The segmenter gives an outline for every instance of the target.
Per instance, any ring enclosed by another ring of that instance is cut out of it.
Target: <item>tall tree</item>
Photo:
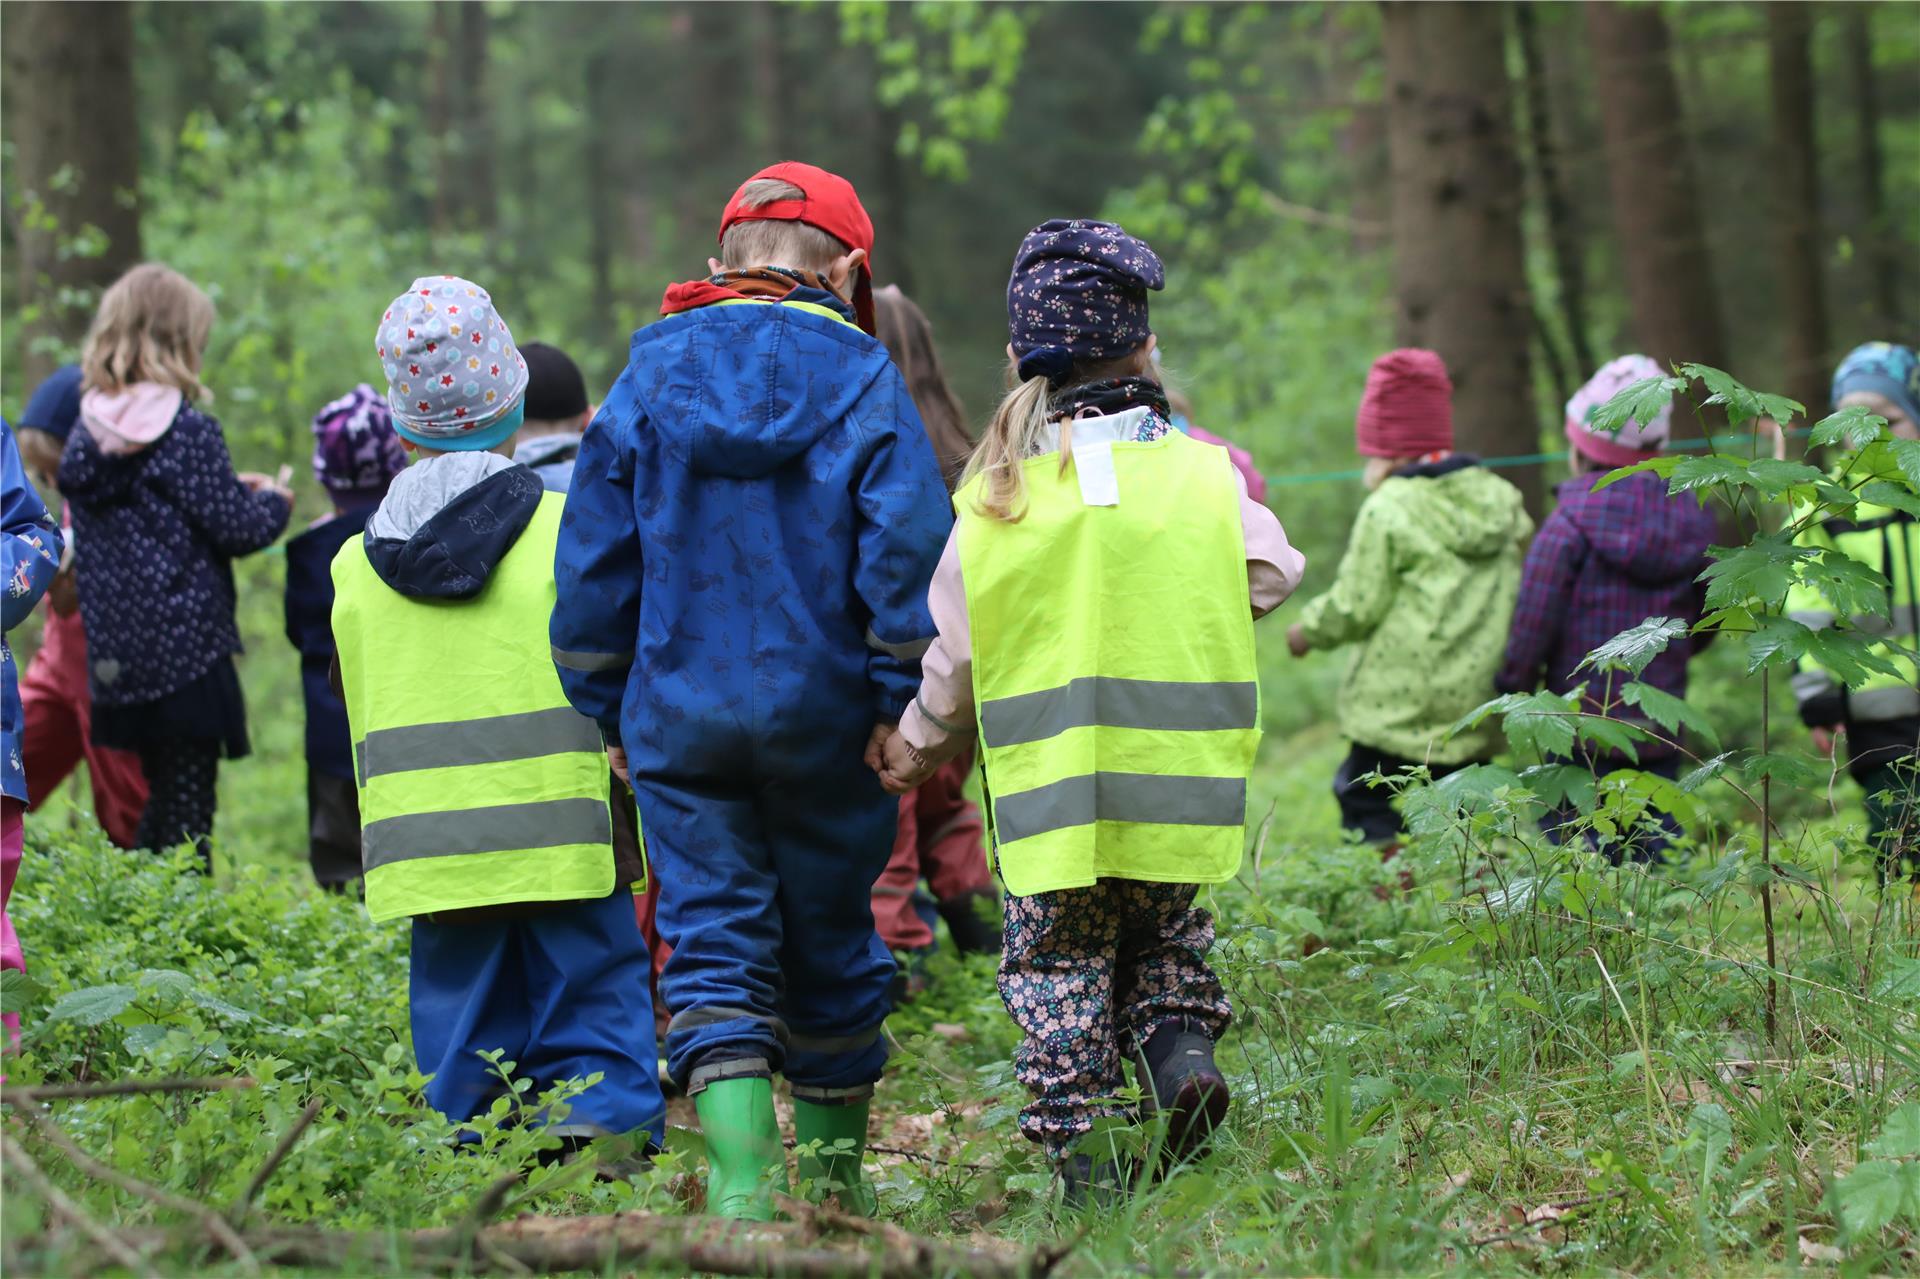
[[[1883,152],[1880,139],[1881,111],[1873,59],[1872,23],[1875,5],[1861,3],[1846,6],[1845,29],[1849,79],[1854,89],[1855,167],[1861,188],[1864,229],[1862,236],[1864,267],[1868,275],[1872,332],[1890,335],[1901,331],[1900,255],[1886,207]]]
[[[1825,399],[1830,351],[1824,284],[1814,136],[1814,104],[1809,48],[1811,22],[1807,5],[1775,2],[1767,6],[1773,162],[1773,179],[1769,184],[1778,257],[1775,272],[1779,285],[1778,315],[1783,335],[1783,380],[1790,395],[1817,413]]]
[[[1543,54],[1538,29],[1537,5],[1529,2],[1512,6],[1518,45],[1521,50],[1529,152],[1544,211],[1549,243],[1559,285],[1560,308],[1578,378],[1585,379],[1597,366],[1588,331],[1587,293],[1584,234],[1562,174]]]
[[[1630,304],[1635,345],[1658,362],[1693,361],[1725,368],[1728,348],[1717,302],[1692,157],[1686,145],[1681,104],[1672,64],[1670,35],[1659,5],[1598,2],[1584,7],[1596,66],[1613,222]]]
[[[1530,372],[1532,317],[1524,269],[1520,220],[1521,176],[1513,139],[1501,12],[1496,5],[1394,1],[1383,6],[1397,342],[1434,349],[1445,359],[1454,383],[1457,432],[1461,449],[1492,454],[1531,453],[1537,448],[1539,427]],[[1537,467],[1511,473],[1536,511],[1541,502],[1541,479]]]
[[[7,5],[5,16],[5,82],[18,205],[17,252],[21,300],[29,307],[20,367],[28,381],[37,381],[58,363],[48,340],[73,344],[85,334],[96,293],[141,258],[139,207],[139,131],[134,86],[132,6],[128,3],[76,4],[38,2]]]
[[[476,0],[458,5],[458,47],[459,91],[456,98],[459,117],[448,130],[459,142],[458,182],[463,196],[463,222],[468,228],[492,233],[498,226],[494,127],[488,83],[490,68],[490,19],[486,3]]]

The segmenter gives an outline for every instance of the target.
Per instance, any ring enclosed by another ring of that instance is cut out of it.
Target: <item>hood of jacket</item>
[[[883,345],[851,324],[804,307],[783,303],[741,302],[704,307],[657,321],[634,334],[630,372],[649,425],[673,455],[697,473],[748,479],[765,476],[801,455],[841,423],[890,361]]]
[[[1381,486],[1383,494],[1391,486],[1408,519],[1419,526],[1447,550],[1466,559],[1484,559],[1508,550],[1521,535],[1527,518],[1519,489],[1480,465],[1475,457],[1456,455],[1440,462],[1413,466],[1398,471]]]
[[[1714,516],[1689,495],[1669,495],[1666,481],[1654,474],[1640,473],[1595,491],[1602,474],[1580,475],[1562,483],[1557,490],[1559,506],[1603,564],[1637,582],[1656,586],[1693,578],[1703,569],[1705,548],[1715,539],[1717,527]]]
[[[553,434],[532,437],[519,443],[513,453],[512,462],[537,468],[558,461],[571,461],[576,457],[584,437],[581,432],[561,432]]]
[[[124,392],[95,401],[98,392],[87,392],[82,405],[93,402],[102,415],[89,414],[83,407],[80,428],[70,434],[58,470],[61,495],[98,506],[114,505],[131,498],[154,445],[171,431],[183,416],[195,412],[178,390],[141,384]],[[120,429],[149,438],[137,443],[116,432]],[[141,388],[166,392],[167,396],[131,394]],[[165,421],[159,421],[168,395],[173,406]],[[109,421],[120,424],[118,428],[107,425]]]
[[[388,586],[406,596],[464,600],[481,593],[495,569],[530,522],[545,489],[531,469],[492,452],[458,452],[421,459],[400,474],[368,521],[363,543],[371,566]]]
[[[159,439],[172,425],[186,399],[178,388],[149,382],[138,382],[111,393],[95,390],[87,391],[80,401],[81,421],[103,454],[118,456],[138,453]]]

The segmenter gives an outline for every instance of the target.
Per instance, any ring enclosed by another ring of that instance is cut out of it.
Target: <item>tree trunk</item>
[[[1529,150],[1542,201],[1551,253],[1560,289],[1560,308],[1574,365],[1574,378],[1582,381],[1598,368],[1588,335],[1584,237],[1559,164],[1559,144],[1555,136],[1544,61],[1540,46],[1536,5],[1530,2],[1513,5],[1516,32],[1522,57]]]
[[[1526,284],[1520,227],[1521,183],[1511,127],[1511,97],[1503,58],[1502,17],[1498,6],[1466,3],[1413,3],[1397,0],[1383,6],[1397,342],[1436,350],[1446,362],[1454,384],[1457,447],[1486,455],[1534,453],[1540,435],[1529,368],[1533,317]],[[1536,512],[1542,499],[1539,467],[1508,472]]]
[[[139,132],[135,96],[131,4],[16,3],[6,6],[4,46],[9,135],[14,145],[14,190],[8,196],[19,201],[16,252],[24,317],[19,328],[21,387],[36,382],[60,363],[66,350],[84,338],[98,293],[142,257],[139,212]]]
[[[590,313],[595,333],[606,334],[615,332],[612,231],[613,199],[611,181],[615,160],[609,141],[608,49],[600,46],[588,56],[585,72],[586,89],[585,136],[583,171],[588,229],[587,257],[591,284]]]
[[[1800,3],[1772,3],[1767,6],[1773,155],[1771,191],[1778,257],[1775,273],[1779,284],[1779,313],[1783,331],[1783,358],[1780,376],[1789,395],[1805,404],[1809,412],[1819,416],[1827,395],[1830,351],[1822,268],[1822,252],[1814,142],[1813,91],[1809,49],[1811,25],[1808,7]]]
[[[486,4],[475,0],[459,5],[459,32],[460,118],[449,131],[460,141],[458,176],[463,205],[461,222],[468,228],[494,235],[498,227],[495,141],[490,94],[488,90],[490,21]]]
[[[428,57],[429,64],[425,143],[432,155],[433,183],[431,227],[437,239],[454,227],[454,211],[452,202],[456,165],[457,110],[456,91],[450,69],[454,53],[454,32],[448,16],[455,11],[451,3],[434,3],[429,6]]]
[[[1691,153],[1688,149],[1671,57],[1669,33],[1658,5],[1600,2],[1585,6],[1595,59],[1614,228],[1630,303],[1636,346],[1663,366],[1678,360],[1726,367],[1726,341],[1717,302]],[[1676,434],[1692,423],[1686,414],[1675,417]]]
[[[1845,29],[1849,78],[1855,89],[1856,167],[1860,180],[1864,229],[1860,237],[1864,268],[1869,276],[1867,292],[1873,333],[1890,339],[1901,330],[1900,258],[1893,226],[1887,214],[1884,190],[1884,164],[1880,136],[1881,111],[1873,64],[1872,32],[1873,4],[1851,4],[1845,9]]]

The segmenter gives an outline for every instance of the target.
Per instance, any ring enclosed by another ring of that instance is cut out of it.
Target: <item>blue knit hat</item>
[[[464,451],[492,449],[510,437],[522,423],[528,371],[509,330],[484,289],[458,276],[420,277],[386,309],[377,334],[377,351],[388,380],[387,397],[395,429],[404,439],[435,450]]]
[[[79,365],[68,365],[61,368],[40,383],[33,391],[19,420],[20,428],[41,430],[65,442],[79,418],[81,389],[83,374]]]
[[[1909,347],[1883,342],[1869,342],[1854,348],[1841,362],[1834,376],[1831,389],[1831,401],[1835,407],[1849,394],[1865,392],[1882,396],[1898,406],[1914,426],[1920,426],[1920,359]]]

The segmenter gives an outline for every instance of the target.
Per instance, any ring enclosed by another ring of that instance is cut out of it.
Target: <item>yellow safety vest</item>
[[[1848,686],[1811,656],[1801,657],[1792,685],[1800,703],[1822,694],[1845,690],[1847,719],[1859,722],[1898,720],[1920,715],[1920,676],[1908,654],[1920,623],[1920,593],[1916,593],[1916,578],[1920,573],[1920,524],[1901,512],[1861,502],[1849,516],[1833,516],[1808,528],[1796,540],[1796,545],[1817,549],[1834,549],[1888,578],[1888,617],[1865,613],[1846,619],[1850,628],[1874,639],[1873,652],[1893,665],[1900,674],[1869,670],[1858,683]],[[1831,602],[1816,589],[1796,581],[1785,604],[1791,618],[1817,631],[1836,624]]]
[[[353,743],[361,815],[366,907],[375,921],[472,907],[603,898],[614,888],[608,766],[598,728],[569,705],[551,662],[548,623],[556,595],[553,567],[563,497],[549,492],[479,595],[462,601],[402,596],[376,576],[359,538],[347,542],[331,564],[336,595],[332,619]]]
[[[999,871],[1016,896],[1090,885],[1105,877],[1161,882],[1218,883],[1235,875],[1243,853],[1247,779],[1260,736],[1259,693],[1238,493],[1226,450],[1175,433],[1154,441],[1110,444],[1118,505],[1089,505],[1073,467],[1062,476],[1057,452],[1025,462],[1026,514],[1014,523],[977,513],[978,477],[957,493],[959,551],[970,619],[974,688]]]

